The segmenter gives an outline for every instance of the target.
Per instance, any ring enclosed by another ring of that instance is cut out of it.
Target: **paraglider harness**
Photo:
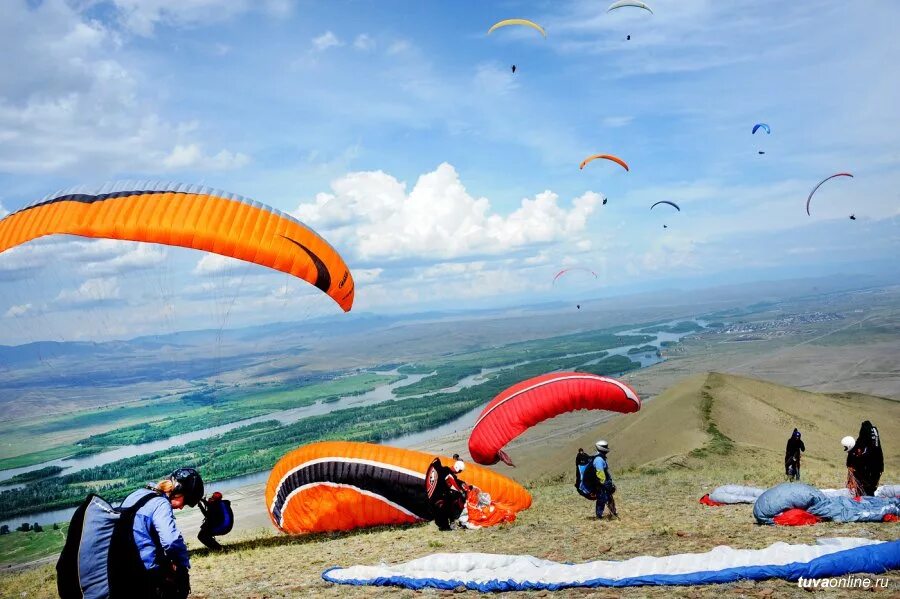
[[[146,569],[134,538],[133,526],[136,514],[149,500],[163,496],[158,493],[148,493],[129,507],[115,507],[98,495],[90,494],[76,510],[70,522],[65,544],[56,566],[58,592],[61,599],[81,599],[85,597],[130,598],[150,598],[158,596],[157,590],[165,587],[167,597],[187,597],[190,589],[186,570],[180,568],[174,572],[157,537],[153,537],[157,547],[157,559],[162,561],[157,573],[151,573]]]
[[[450,530],[450,522],[459,518],[466,505],[466,484],[458,479],[452,470],[442,464],[439,458],[435,458],[427,468],[425,480],[426,492],[433,519],[440,530]]]
[[[223,547],[212,537],[225,535],[232,531],[234,520],[234,514],[229,500],[222,499],[222,493],[214,492],[208,499],[201,499],[198,505],[205,518],[198,534],[198,539],[206,546],[211,549],[217,550]]]
[[[596,500],[599,482],[593,461],[595,457],[588,454],[580,447],[575,461],[576,467],[576,475],[575,486],[578,493],[587,499],[592,500]]]

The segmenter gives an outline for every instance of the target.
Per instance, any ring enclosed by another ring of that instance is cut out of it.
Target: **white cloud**
[[[81,270],[82,273],[94,276],[107,276],[130,271],[152,268],[166,260],[166,253],[164,249],[151,244],[137,244],[131,250],[105,261],[86,264]]]
[[[120,289],[116,278],[95,278],[86,280],[78,289],[61,290],[55,301],[59,304],[65,306],[85,306],[113,301],[120,299]]]
[[[628,125],[634,120],[634,116],[610,116],[602,119],[602,125],[611,128],[615,128],[624,127]]]
[[[331,229],[327,236],[343,248],[350,248],[361,259],[394,258],[446,259],[478,254],[497,255],[528,246],[580,240],[579,235],[585,230],[588,218],[602,201],[602,196],[591,191],[575,199],[570,208],[560,207],[556,193],[545,191],[532,198],[524,198],[517,209],[507,216],[493,213],[488,198],[473,198],[462,184],[456,171],[450,164],[442,163],[435,171],[421,175],[410,193],[406,193],[406,184],[381,171],[351,173],[332,183],[333,193],[317,195],[314,203],[300,205],[293,214],[313,227]]]
[[[203,276],[228,274],[247,270],[249,265],[247,262],[233,258],[213,253],[206,253],[198,262],[193,270],[193,274]]]
[[[13,318],[25,315],[33,310],[33,305],[29,303],[28,304],[16,305],[10,307],[4,314],[4,318]]]
[[[163,166],[170,170],[183,170],[187,169],[208,170],[228,170],[240,168],[248,164],[250,160],[248,156],[240,152],[234,153],[227,150],[222,150],[213,156],[205,155],[198,144],[190,144],[188,145],[176,145],[169,154],[162,159]]]
[[[325,33],[317,37],[312,40],[313,48],[320,53],[332,47],[339,47],[345,45],[337,37],[334,33],[329,30]]]
[[[387,49],[387,55],[395,55],[403,53],[409,51],[413,46],[406,40],[398,40],[391,43]]]
[[[158,172],[160,164],[196,142],[188,139],[197,126],[168,121],[158,116],[159,108],[155,103],[158,93],[146,93],[145,85],[158,92],[158,81],[142,82],[142,70],[129,68],[121,35],[109,26],[78,12],[72,5],[62,2],[44,2],[31,6],[23,2],[4,3],[0,25],[0,55],[13,59],[0,61],[0,161],[0,169],[9,173],[73,173],[81,177],[107,175],[117,170]],[[247,161],[242,154],[223,150],[193,161],[201,168],[233,168]],[[161,2],[122,2],[143,14],[165,11]]]
[[[228,20],[238,15],[257,8],[276,17],[283,17],[290,13],[293,4],[288,0],[229,0],[225,2],[218,0],[111,0],[117,11],[119,19],[126,28],[136,34],[149,37],[153,35],[156,27],[162,25],[185,26],[189,27]]]
[[[16,246],[0,254],[0,281],[7,280],[17,280],[31,276],[37,271],[58,260],[60,255],[58,251],[59,243],[33,242],[23,245]]]
[[[358,35],[355,39],[353,43],[354,48],[363,51],[370,51],[374,49],[376,45],[375,41],[372,37],[367,34],[363,33]]]

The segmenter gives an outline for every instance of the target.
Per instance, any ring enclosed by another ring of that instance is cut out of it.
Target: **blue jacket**
[[[612,479],[608,469],[608,462],[599,454],[593,459],[593,464],[597,474],[597,478],[600,484],[602,489],[612,484]]]
[[[162,556],[157,556],[157,546],[153,536],[157,538],[167,558],[178,566],[189,569],[190,565],[186,543],[177,527],[173,510],[168,500],[163,496],[159,496],[150,500],[139,509],[135,517],[133,528],[134,538],[144,564],[145,568],[152,570],[159,567]],[[155,493],[147,489],[140,489],[130,494],[122,503],[122,507],[128,507],[134,504],[145,495]]]

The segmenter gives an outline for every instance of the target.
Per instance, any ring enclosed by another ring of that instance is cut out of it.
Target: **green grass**
[[[704,429],[709,435],[710,439],[703,447],[694,449],[691,453],[692,457],[700,458],[712,455],[721,456],[727,455],[733,451],[735,446],[734,442],[720,431],[712,417],[712,413],[714,401],[713,397],[708,391],[709,387],[707,385],[701,393],[701,401],[699,407]]]
[[[5,565],[25,563],[61,552],[64,544],[68,523],[60,524],[60,530],[53,530],[51,526],[47,526],[41,533],[12,531],[8,534],[0,536],[0,563]]]

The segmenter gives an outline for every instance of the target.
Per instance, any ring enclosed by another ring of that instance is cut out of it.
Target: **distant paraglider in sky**
[[[752,134],[755,134],[759,129],[763,129],[766,133],[766,134],[770,134],[771,130],[768,124],[764,123],[758,123],[756,124],[755,124],[752,130]]]
[[[653,204],[650,208],[651,210],[658,205],[662,204],[666,204],[671,206],[673,207],[680,212],[680,207],[676,204],[674,202],[663,200],[665,201],[659,201]]]
[[[571,268],[562,269],[554,276],[553,283],[555,285],[557,280],[564,276],[568,273],[573,272],[584,272],[588,273],[596,279],[600,277],[592,270],[585,267],[569,267]]]
[[[810,204],[812,199],[814,195],[821,186],[826,182],[832,179],[839,177],[849,177],[853,178],[853,175],[849,173],[837,173],[828,177],[827,177],[821,181],[813,188],[809,194],[806,204],[806,210],[808,215],[810,215]]]
[[[622,159],[616,156],[608,154],[594,154],[584,159],[580,164],[579,168],[582,169],[588,164],[593,161],[599,159],[603,159],[611,161],[616,163],[623,167],[626,171],[630,171],[628,164]]]
[[[514,75],[515,71],[516,73],[517,67],[515,64],[511,66],[511,70]]]
[[[631,39],[631,35],[627,35],[626,38],[627,41],[630,41]]]
[[[758,151],[759,156],[760,155],[763,155],[767,152],[763,151]]]
[[[849,216],[850,220],[854,220],[854,221],[856,220],[856,216],[853,214],[852,214]]]
[[[611,11],[626,7],[632,7],[642,9],[648,11],[651,15],[653,12],[649,6],[646,3],[634,0],[619,0],[614,2],[608,7],[607,12],[611,12]]]
[[[508,19],[502,20],[492,25],[488,31],[488,35],[500,28],[515,25],[529,27],[534,29],[539,32],[545,39],[547,35],[543,27],[533,21],[526,19],[514,18],[512,19]]]
[[[606,205],[608,201],[608,198],[604,197],[602,201],[602,205]]]
[[[354,281],[344,260],[332,246],[314,231],[291,216],[253,200],[204,186],[168,182],[116,182],[99,186],[70,188],[50,195],[0,219],[0,253],[24,243],[48,235],[68,234],[85,237],[154,243],[197,249],[253,263],[286,273],[307,281],[331,297],[346,312],[352,308],[354,297]]]

